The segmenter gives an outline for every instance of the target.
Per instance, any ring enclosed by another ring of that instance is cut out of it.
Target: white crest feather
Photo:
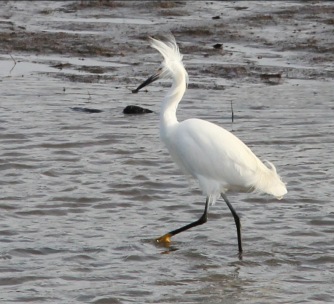
[[[156,39],[149,36],[151,47],[156,49],[163,56],[164,60],[161,65],[162,69],[163,69],[162,74],[163,77],[170,77],[174,74],[175,70],[182,68],[186,78],[186,84],[188,84],[188,74],[184,67],[184,65],[182,61],[183,57],[179,50],[179,48],[173,35],[167,35],[165,41],[165,42]]]

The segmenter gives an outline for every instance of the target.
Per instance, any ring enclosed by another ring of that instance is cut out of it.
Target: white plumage
[[[270,194],[280,199],[287,193],[286,187],[277,173],[274,165],[268,162],[268,167],[239,139],[228,131],[214,124],[204,120],[193,118],[178,122],[176,115],[177,107],[183,96],[187,86],[188,75],[182,62],[182,58],[174,37],[170,36],[167,43],[151,38],[151,46],[159,51],[165,59],[158,72],[147,80],[134,91],[138,91],[143,87],[159,78],[164,77],[172,78],[173,82],[162,103],[160,118],[160,135],[172,158],[185,174],[190,175],[198,180],[200,188],[207,197],[207,201],[203,216],[197,221],[173,231],[158,239],[159,242],[170,242],[170,237],[178,233],[205,222],[207,217],[208,205],[213,204],[221,194],[235,218],[238,233],[239,251],[242,252],[239,218],[224,194],[228,191],[258,191]]]
[[[229,190],[246,192],[256,190],[270,194],[280,199],[287,192],[284,184],[277,174],[273,164],[270,169],[259,160],[256,156],[244,143],[231,133],[216,125],[206,121],[198,119],[189,119],[179,123],[175,123],[167,128],[162,128],[161,136],[173,159],[178,165],[184,173],[189,174],[198,180],[203,193],[207,196],[219,197],[221,193],[225,193]]]

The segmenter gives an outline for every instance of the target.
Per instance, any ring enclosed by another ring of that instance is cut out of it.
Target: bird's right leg
[[[204,224],[207,220],[208,213],[209,197],[207,197],[204,211],[203,215],[196,221],[182,227],[174,230],[162,236],[157,239],[156,240],[157,243],[165,244],[169,244],[171,241],[171,237],[173,237],[173,236],[189,229],[196,226]]]
[[[221,195],[225,202],[229,208],[234,218],[237,230],[238,246],[239,252],[241,255],[242,251],[242,245],[241,232],[241,228],[240,219],[238,215],[229,201],[224,193],[221,193]]]

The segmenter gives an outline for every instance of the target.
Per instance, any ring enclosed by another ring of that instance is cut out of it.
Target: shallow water
[[[332,303],[334,276],[334,209],[332,195],[334,183],[333,155],[334,151],[334,111],[332,78],[309,78],[307,65],[294,73],[305,77],[286,77],[276,86],[250,80],[229,79],[217,80],[216,76],[201,78],[200,69],[214,63],[202,57],[189,59],[190,81],[202,85],[188,89],[178,112],[178,118],[199,117],[216,123],[231,131],[249,145],[260,158],[272,161],[286,183],[289,192],[281,202],[261,194],[230,194],[229,198],[242,219],[244,252],[242,260],[238,259],[236,234],[233,218],[221,199],[210,210],[208,223],[175,237],[169,249],[154,245],[155,237],[198,218],[204,207],[204,199],[194,182],[189,184],[173,164],[159,139],[158,122],[159,103],[167,88],[158,83],[138,94],[131,94],[132,86],[121,81],[122,77],[131,77],[126,65],[117,66],[112,79],[89,83],[69,81],[64,75],[72,70],[59,71],[50,67],[42,57],[36,64],[23,55],[13,70],[7,57],[0,63],[6,70],[0,82],[1,100],[0,131],[0,182],[2,190],[0,194],[0,279],[2,303],[220,303]],[[155,110],[154,114],[135,116],[122,115],[122,109],[129,104],[136,104]],[[101,109],[102,113],[89,114],[70,110],[77,106]],[[219,80],[224,89],[211,89]],[[234,109],[234,123],[231,122],[231,101]],[[104,60],[107,67],[111,60]]]
[[[1,81],[3,100],[1,104],[1,204],[1,280],[3,301],[24,301],[113,303],[144,302],[188,303],[211,302],[244,303],[331,302],[333,278],[333,237],[334,211],[332,203],[333,169],[330,163],[333,153],[333,114],[330,82],[304,81],[290,81],[278,86],[250,85],[244,89],[246,96],[237,88],[225,89],[223,99],[220,91],[210,92],[206,100],[202,99],[208,92],[198,89],[189,90],[180,110],[180,118],[198,116],[225,126],[249,144],[258,155],[275,163],[288,185],[289,194],[281,201],[257,194],[230,195],[231,200],[242,217],[244,247],[243,261],[238,260],[234,222],[224,203],[220,201],[212,207],[208,224],[176,237],[170,249],[156,247],[153,242],[154,237],[197,218],[202,211],[204,200],[194,184],[190,187],[171,162],[158,137],[158,115],[125,116],[121,113],[122,107],[143,96],[143,104],[159,110],[153,96],[163,97],[163,89],[155,87],[148,94],[132,95],[125,89],[115,89],[104,84],[89,84],[93,104],[105,112],[91,115],[71,111],[68,107],[85,103],[87,86],[78,83],[62,92],[67,83],[39,74],[32,74],[28,77],[12,76]],[[235,122],[231,125],[229,106],[221,100],[234,100]],[[265,89],[266,100],[258,100]]]

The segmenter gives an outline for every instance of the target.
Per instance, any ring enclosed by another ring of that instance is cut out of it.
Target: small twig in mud
[[[231,101],[231,114],[232,124],[234,121],[234,114],[233,105],[233,101]]]
[[[12,68],[9,73],[10,75],[11,73],[15,67],[17,63],[16,61],[10,53],[11,60],[12,59],[14,62],[14,64]]]
[[[92,97],[91,99],[91,95],[89,91],[87,91],[88,95],[88,100],[91,101]]]

